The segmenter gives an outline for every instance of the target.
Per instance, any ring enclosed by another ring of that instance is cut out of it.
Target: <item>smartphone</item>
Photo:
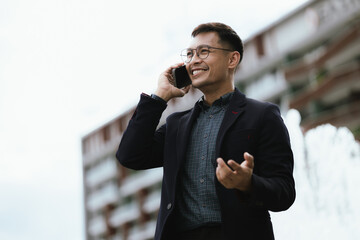
[[[181,89],[182,88],[187,86],[191,84],[192,83],[189,75],[186,69],[186,65],[183,65],[183,66],[173,69],[172,72],[174,80],[174,86]]]

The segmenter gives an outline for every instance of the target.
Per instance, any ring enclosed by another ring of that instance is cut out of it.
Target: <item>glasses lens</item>
[[[193,51],[190,49],[184,49],[181,53],[182,60],[186,63],[190,62],[192,58],[193,55]]]
[[[206,59],[208,57],[209,53],[209,47],[207,46],[200,46],[197,50],[198,56],[202,59]]]

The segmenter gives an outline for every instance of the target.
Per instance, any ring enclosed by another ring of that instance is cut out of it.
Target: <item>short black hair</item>
[[[241,39],[235,31],[229,26],[225,24],[217,22],[209,22],[211,23],[207,23],[201,24],[194,29],[192,33],[192,37],[196,37],[199,33],[215,32],[217,33],[221,41],[226,43],[230,45],[230,46],[234,51],[238,51],[240,54],[240,59],[239,63],[241,62],[243,55],[243,44]]]

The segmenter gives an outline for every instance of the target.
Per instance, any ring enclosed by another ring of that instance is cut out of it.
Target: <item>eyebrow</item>
[[[191,50],[196,49],[200,47],[212,47],[206,44],[202,44],[200,45],[195,48],[189,48],[191,47],[187,48],[185,49],[187,50]]]

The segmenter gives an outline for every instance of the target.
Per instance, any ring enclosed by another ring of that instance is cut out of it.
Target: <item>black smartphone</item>
[[[191,84],[192,83],[190,77],[187,72],[186,67],[184,64],[183,66],[176,68],[172,70],[172,74],[174,79],[174,86],[181,89],[182,88],[187,86]]]

